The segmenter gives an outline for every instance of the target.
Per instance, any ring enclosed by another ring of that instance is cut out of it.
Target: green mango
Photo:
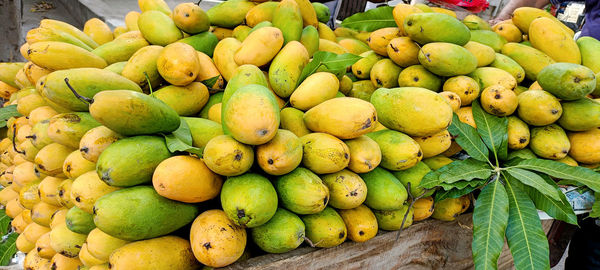
[[[95,95],[92,103],[89,108],[92,117],[110,129],[120,134],[129,136],[172,132],[178,128],[180,123],[179,117],[176,111],[160,100],[154,97],[138,92],[127,90],[112,90],[108,91],[103,91]]]
[[[221,100],[222,106],[222,111],[230,98],[237,90],[244,86],[252,84],[262,85],[263,86],[268,87],[268,83],[266,78],[263,72],[257,67],[253,65],[242,65],[237,68],[234,73],[232,77],[228,82]]]
[[[49,144],[53,143],[54,141],[48,136],[47,131],[48,127],[50,123],[50,119],[46,119],[39,122],[35,124],[32,128],[32,133],[30,138],[32,143],[36,148],[40,149]]]
[[[231,0],[222,2],[211,8],[206,12],[209,18],[211,25],[232,29],[238,25],[243,24],[245,17],[249,10],[253,8],[256,4],[252,2],[245,0]]]
[[[420,87],[428,89],[433,91],[438,92],[442,86],[442,79],[429,71],[421,65],[414,65],[406,68],[401,71],[398,77],[398,83],[399,87]]]
[[[121,61],[123,62],[117,62],[110,65],[104,68],[104,70],[108,70],[117,74],[121,75],[123,70],[127,64],[129,62],[125,61]]]
[[[502,54],[507,56],[514,60],[525,70],[526,78],[532,81],[535,81],[539,72],[545,67],[551,64],[555,64],[554,60],[544,53],[530,46],[517,43],[506,43],[502,48]]]
[[[258,174],[249,173],[238,176],[228,178],[223,185],[220,196],[221,204],[223,209],[229,218],[236,224],[243,227],[251,228],[263,225],[272,218],[277,210],[277,194],[274,187],[268,179]]]
[[[410,183],[410,192],[413,197],[417,197],[422,195],[424,188],[420,187],[419,185],[422,180],[426,174],[428,174],[431,170],[425,163],[419,162],[414,166],[408,169],[401,171],[396,171],[392,172],[395,177],[408,189],[408,183]],[[434,192],[433,190],[421,197],[431,196]]]
[[[59,105],[73,111],[88,111],[90,105],[78,99],[69,88],[65,82],[65,79],[68,79],[70,85],[76,90],[78,94],[84,97],[91,98],[100,91],[109,90],[130,90],[142,93],[142,89],[134,82],[120,75],[108,70],[93,68],[79,68],[73,69],[55,71],[46,76],[42,90],[42,96]]]
[[[208,142],[213,138],[220,135],[224,135],[222,125],[216,122],[206,119],[202,118],[182,117],[186,122],[190,130],[192,137],[192,145],[195,147],[201,148],[205,147]]]
[[[204,53],[210,57],[214,56],[213,55],[214,49],[219,41],[215,34],[209,31],[207,31],[185,38],[181,39],[177,42],[182,42],[192,46],[196,50]]]
[[[82,246],[86,242],[87,235],[78,233],[71,231],[67,226],[65,222],[53,228],[50,232],[50,245],[57,253],[67,257],[73,258],[77,257]]]
[[[150,44],[146,40],[142,35],[138,33],[131,34],[127,33],[122,35],[111,41],[103,44],[92,51],[92,53],[104,59],[109,65],[115,63],[129,60],[133,54],[140,49]]]
[[[162,12],[154,10],[150,10],[142,13],[138,20],[138,26],[144,38],[151,44],[165,46],[178,40],[183,38],[183,33],[175,24],[171,17]]]
[[[305,231],[305,226],[301,219],[298,216],[291,212],[282,208],[278,208],[272,218],[266,223],[260,226],[251,229],[251,236],[254,242],[263,250],[269,253],[284,253],[295,249],[301,245],[304,241]]]
[[[589,68],[581,65],[569,63],[555,63],[547,66],[540,71],[537,76],[537,80],[540,85],[545,91],[549,92],[558,98],[564,100],[575,100],[583,98],[594,91],[596,87],[596,78],[594,72]]]
[[[56,142],[72,148],[78,148],[80,140],[87,131],[101,124],[94,120],[90,114],[86,112],[75,112],[73,113],[65,113],[56,115],[51,118],[50,119],[49,125],[46,131],[49,138]]]
[[[289,97],[296,88],[303,69],[310,59],[308,52],[304,46],[299,42],[290,42],[283,47],[271,62],[268,73],[268,78],[273,91],[280,97],[285,98]]]
[[[93,215],[82,210],[76,206],[74,206],[67,212],[65,220],[68,229],[76,233],[82,234],[86,235],[96,227],[93,219]]]
[[[408,136],[400,132],[393,130],[382,130],[374,132],[368,133],[366,135],[375,141],[380,147],[382,154],[382,160],[380,164],[381,167],[394,171],[407,169],[417,164],[422,159],[422,152],[418,143]]]
[[[450,76],[465,75],[474,71],[477,67],[477,58],[470,52],[466,48],[450,43],[434,42],[436,43],[429,43],[423,46],[419,52],[418,57],[419,62],[428,70],[433,73],[440,76]]]
[[[421,44],[425,44],[433,42],[444,42],[456,44],[463,47],[471,38],[471,34],[467,26],[457,19],[449,15],[440,13],[414,13],[407,16],[404,21],[404,29],[411,39]]]
[[[501,85],[508,89],[513,89],[517,86],[517,82],[515,78],[509,73],[501,69],[492,67],[480,67],[473,72],[467,75],[477,82],[482,90],[488,87],[495,85]]]
[[[343,220],[339,214],[331,207],[327,207],[322,211],[315,214],[306,215],[301,217],[306,227],[306,237],[314,243],[316,247],[320,247],[327,248],[337,246],[344,242],[347,236],[347,229]]]
[[[194,205],[170,200],[159,195],[152,186],[137,186],[124,189],[107,194],[96,201],[94,208],[94,222],[100,230],[114,237],[130,241],[134,241],[158,237],[168,234],[184,226],[192,221],[199,213],[198,208]]]
[[[370,72],[373,67],[378,61],[383,58],[373,51],[367,51],[359,55],[363,58],[360,59],[351,66],[352,72],[358,79],[370,79]]]
[[[131,56],[121,73],[122,76],[138,84],[143,89],[148,92],[150,88],[158,87],[163,80],[158,71],[157,65],[157,61],[160,54],[163,51],[164,47],[156,45],[150,45],[152,46],[147,46],[140,49]]]
[[[6,62],[8,63],[0,63],[0,81],[1,81],[12,86],[12,87],[19,88],[15,81],[16,74],[21,70],[22,70],[25,64],[26,63],[20,62],[14,62],[10,63]]]
[[[328,189],[317,175],[305,168],[298,167],[288,174],[278,177],[274,184],[282,206],[291,211],[297,214],[312,214],[320,212],[325,208],[329,200],[329,193]]]
[[[329,20],[331,15],[330,14],[330,8],[325,5],[321,3],[317,2],[312,2],[313,7],[317,15],[318,21],[322,23],[327,23]]]
[[[400,209],[396,210],[372,210],[375,215],[379,229],[390,231],[399,230],[401,227],[406,228],[413,224],[413,211],[412,207],[409,211],[408,209],[408,205],[403,205]],[[407,210],[410,212],[404,222],[404,226],[402,227],[402,223]]]
[[[261,28],[266,27],[273,27],[273,24],[269,21],[264,21],[257,24],[250,30],[248,34],[250,34],[255,31]],[[274,2],[268,2],[271,3],[276,3]]]
[[[102,152],[98,159],[96,170],[99,176],[103,181],[112,186],[125,187],[146,183],[151,181],[154,170],[160,162],[170,157],[171,155],[165,144],[164,138],[156,136],[136,136],[119,140],[113,143]]]
[[[282,0],[279,4],[274,13],[272,22],[274,26],[278,28],[282,31],[284,39],[284,45],[292,41],[300,41],[303,29],[303,21],[299,5],[297,4],[295,0]]]
[[[563,110],[562,114],[558,121],[559,125],[565,129],[571,131],[585,131],[600,127],[600,103],[591,99],[585,98],[577,100],[561,103]]]
[[[206,119],[208,119],[208,112],[210,108],[214,105],[222,102],[222,98],[224,94],[223,92],[216,92],[218,93],[211,94],[209,97],[208,101],[202,109],[198,115],[200,117]]]
[[[471,30],[492,30],[492,28],[487,21],[484,20],[476,15],[472,14],[469,14],[471,15],[467,15],[463,20],[463,23]]]
[[[368,173],[360,174],[361,177],[367,185],[367,197],[364,203],[366,205],[371,209],[380,210],[397,210],[401,208],[408,197],[407,191],[403,184],[391,173],[383,168],[378,167]]]
[[[470,40],[486,45],[492,48],[497,52],[500,52],[502,48],[507,42],[505,38],[494,32],[489,30],[471,30],[471,36]]]
[[[94,49],[88,45],[81,40],[70,34],[66,32],[51,28],[46,28],[38,27],[40,28],[35,28],[28,31],[26,36],[26,40],[28,44],[32,44],[36,42],[45,41],[56,41],[68,43],[80,47],[89,51]]]
[[[576,41],[580,51],[582,60],[582,65],[583,65],[593,70],[594,73],[600,73],[600,41],[594,38],[590,37],[581,37]]]
[[[311,57],[315,52],[319,50],[319,34],[317,29],[313,26],[309,25],[304,28],[301,35],[300,42],[304,45],[308,52]]]
[[[517,150],[515,151],[511,151],[508,155],[507,159],[510,160],[514,158],[529,159],[533,159],[537,158],[537,157],[533,151],[528,148],[524,148],[524,149]]]
[[[536,155],[543,158],[556,160],[564,158],[569,152],[571,145],[568,137],[563,129],[555,123],[550,125],[541,127],[535,127],[531,129],[531,137],[529,146]]]
[[[521,83],[525,78],[525,71],[516,61],[505,55],[496,52],[495,60],[488,66],[501,69],[511,74],[515,79],[517,83]]]

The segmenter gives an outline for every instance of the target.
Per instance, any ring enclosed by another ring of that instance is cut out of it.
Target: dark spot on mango
[[[371,119],[369,119],[371,118],[367,119],[363,126],[362,125],[361,129],[366,129],[371,127],[372,123]]]
[[[67,164],[66,169],[65,167],[66,171],[66,172],[70,172],[72,169],[71,164]]]
[[[340,232],[339,234],[339,238],[341,239],[345,237],[345,233],[344,232]]]
[[[500,99],[501,97],[501,95],[499,94],[497,94],[493,97],[496,99]]]
[[[193,77],[194,75],[193,71],[192,73],[191,71],[188,75],[188,76]]]
[[[234,155],[234,160],[238,161],[242,159],[243,155],[241,152],[240,153],[236,153],[235,157]]]
[[[416,83],[417,81],[418,83],[419,79],[418,77],[414,77],[413,79]]]
[[[96,214],[97,209],[95,208],[97,207],[93,207],[93,214]]]
[[[552,109],[551,112],[553,114],[557,114],[558,112],[558,110],[556,109]]]
[[[244,209],[238,209],[237,212],[237,217],[241,219],[242,218],[246,216],[245,213]]]
[[[350,192],[350,196],[357,196],[358,194],[356,190],[354,190]]]
[[[574,77],[574,80],[572,80],[576,83],[579,83],[581,80],[582,79],[578,77]]]
[[[365,234],[362,230],[360,231],[359,232],[360,237],[361,236]]]
[[[528,141],[527,140],[526,138],[520,138],[519,141],[520,143],[524,143]]]
[[[78,196],[74,199],[78,202],[81,202],[81,198]]]
[[[358,75],[361,75],[363,73],[359,70],[356,71]]]
[[[344,156],[345,159],[348,159],[349,158],[349,154],[347,153],[345,153]]]
[[[56,270],[57,268],[57,266],[55,262],[51,265],[51,270]]]
[[[219,230],[222,231],[228,231],[223,227]]]
[[[66,114],[61,117],[63,119],[67,122],[70,123],[77,123],[81,122],[81,118],[78,115],[69,113],[70,114]]]
[[[269,158],[267,162],[268,162],[268,164],[272,165],[274,163],[273,159]]]
[[[64,193],[64,190],[60,189],[58,193],[59,197],[63,197]]]
[[[564,149],[561,151],[565,154],[569,153],[568,152],[568,150]]]
[[[256,132],[260,135],[258,136],[265,136],[268,132],[268,130],[266,129],[261,129]]]
[[[417,152],[417,157],[421,157],[422,156],[422,152],[420,149],[418,153]]]
[[[377,85],[382,85],[382,81],[378,78],[376,80]]]
[[[464,92],[466,96],[467,95],[469,94],[469,91],[466,91]]]
[[[39,246],[37,249],[38,252],[42,250],[41,246],[40,248]]]
[[[74,247],[79,248],[83,247],[80,245],[74,245]]]
[[[328,201],[328,199],[326,196],[323,200],[324,205],[327,205]]]
[[[203,247],[207,250],[213,247],[211,246],[210,242],[207,242],[203,244]]]
[[[190,16],[187,12],[185,15],[185,17],[189,17]]]

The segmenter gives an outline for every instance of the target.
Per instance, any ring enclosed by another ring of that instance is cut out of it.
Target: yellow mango
[[[249,10],[246,14],[245,19],[247,25],[254,28],[258,23],[266,21],[272,21],[274,12],[277,7],[278,3],[276,2],[269,1],[257,5]]]
[[[79,143],[79,150],[84,158],[91,162],[96,162],[99,156],[102,152],[105,149],[111,144],[121,138],[123,137],[118,134],[104,126],[100,126],[89,130],[84,134]]]
[[[143,89],[148,90],[151,85],[151,88],[158,87],[162,80],[157,68],[157,60],[164,48],[162,46],[154,45],[150,45],[142,48],[136,51],[127,61],[121,73],[122,76],[138,84]],[[148,84],[148,80],[150,82],[150,86]]]
[[[80,40],[87,45],[93,49],[99,46],[93,39],[77,28],[67,23],[61,21],[50,19],[44,19],[40,21],[40,28],[46,28],[64,32]]]
[[[4,98],[5,99],[9,99],[11,95],[19,90],[19,89],[16,88],[4,82],[0,81],[0,97]]]
[[[359,175],[348,170],[345,169],[338,172],[321,176],[323,183],[329,191],[329,205],[338,209],[352,209],[360,206],[365,200],[367,196],[367,185]]]
[[[503,37],[508,41],[506,42],[521,42],[523,33],[521,32],[517,26],[511,23],[501,23],[494,26],[493,31]]]
[[[235,61],[235,52],[241,48],[241,42],[234,38],[225,38],[216,45],[218,46],[215,47],[213,59],[216,66],[219,71],[225,79],[226,81],[230,80],[238,66],[238,65]]]
[[[296,136],[301,137],[305,135],[310,133],[303,119],[305,113],[295,108],[288,107],[281,110],[280,115],[280,120],[281,128],[290,131],[296,135]]]
[[[532,21],[529,28],[529,40],[533,47],[545,53],[557,62],[565,62],[579,64],[581,63],[581,56],[579,48],[571,33],[568,33],[561,27],[562,23],[545,17],[541,17]]]
[[[15,192],[12,188],[5,188],[1,190],[0,191],[0,204],[6,206],[6,205],[8,201],[19,197],[19,193]]]
[[[69,208],[75,206],[73,201],[71,201],[71,195],[70,197],[71,191],[71,187],[73,182],[74,181],[70,179],[66,179],[61,182],[58,188],[59,202],[62,206]]]
[[[51,261],[51,265],[52,269],[59,270],[78,270],[79,267],[83,265],[79,258],[70,258],[57,253],[57,254],[52,257]]]
[[[49,269],[50,263],[50,261],[39,256],[38,251],[34,249],[28,253],[23,261],[23,265],[24,269]]]
[[[300,138],[303,144],[303,154],[302,163],[305,167],[318,174],[332,173],[337,172],[347,167],[349,163],[350,153],[347,145],[339,139],[326,133],[311,133]]]
[[[174,8],[172,16],[173,20],[177,27],[187,33],[192,34],[200,33],[209,30],[210,24],[208,16],[200,6],[194,3],[181,3]]]
[[[540,90],[528,90],[518,96],[518,106],[517,110],[519,118],[531,125],[538,126],[543,126],[551,124],[558,120],[562,114],[562,107],[558,99],[546,91]]]
[[[29,183],[42,179],[45,175],[35,168],[34,163],[30,162],[24,162],[24,163],[16,165],[13,172],[13,183],[20,188],[14,190],[19,191],[21,187],[23,187]]]
[[[440,154],[446,151],[450,147],[451,143],[451,135],[447,130],[443,130],[433,135],[422,137],[412,137],[419,145],[421,149],[423,154],[423,158],[427,158],[435,156]]]
[[[179,116],[187,116],[196,115],[208,101],[209,96],[209,92],[206,86],[199,82],[193,82],[185,86],[176,86],[172,85],[164,87],[153,93],[153,96],[164,102],[176,111]]]
[[[337,54],[341,54],[348,53],[348,51],[344,47],[337,43],[336,42],[325,39],[320,39],[319,42],[319,51],[324,51],[331,52]]]
[[[530,138],[530,131],[528,126],[522,120],[515,116],[510,116],[508,119],[508,148],[517,150],[525,148],[529,144]]]
[[[315,27],[319,27],[318,26],[319,21],[318,21],[316,12],[313,6],[309,0],[295,0],[299,8],[302,17],[303,23],[304,26],[308,26],[310,25]]]
[[[309,61],[309,55],[307,49],[299,42],[293,41],[286,44],[273,60],[269,68],[269,74],[268,79],[273,90],[279,97],[286,98],[290,96],[296,87],[302,71],[304,67]]]
[[[83,174],[74,180],[71,187],[71,200],[77,207],[86,212],[93,214],[93,209],[95,201],[104,195],[120,189],[120,188],[107,185],[104,181],[101,180],[95,170]]]
[[[36,108],[31,111],[30,112],[28,117],[29,119],[29,125],[33,126],[39,122],[48,119],[57,114],[59,113],[51,107],[49,106],[42,106]]]
[[[370,51],[370,47],[365,43],[356,39],[352,38],[344,38],[340,40],[339,39],[338,44],[341,46],[348,52],[353,54],[358,55],[367,51]]]
[[[82,246],[86,239],[86,235],[73,232],[69,230],[66,224],[61,224],[51,230],[50,235],[50,244],[53,249],[58,253],[65,256],[72,258],[76,257],[80,251]]]
[[[378,61],[383,58],[377,54],[373,51],[366,51],[359,56],[363,57],[353,64],[351,68],[354,75],[359,79],[369,79],[372,68]]]
[[[129,243],[129,241],[119,239],[109,235],[103,232],[99,229],[95,227],[88,235],[86,240],[87,246],[87,250],[91,256],[103,261],[108,261],[110,256],[113,251]]]
[[[85,173],[89,171],[95,170],[96,166],[95,162],[91,162],[83,157],[79,148],[67,156],[63,164],[63,171],[64,175],[68,178],[74,179]]]
[[[406,31],[404,29],[404,21],[408,15],[415,13],[422,13],[423,11],[416,7],[412,5],[406,4],[401,3],[401,4],[396,5],[393,10],[393,16],[396,23],[402,35],[406,35]]]
[[[371,33],[368,40],[368,44],[370,48],[378,54],[384,56],[388,57],[387,47],[391,40],[400,36],[401,36],[400,28],[395,27],[389,27],[385,28],[381,28]]]
[[[317,72],[306,78],[295,90],[290,97],[290,104],[296,108],[305,111],[310,109],[325,101],[335,97],[339,89],[339,81],[334,74],[326,72]]]
[[[460,108],[462,104],[461,101],[460,96],[453,92],[445,91],[438,94],[440,94],[440,95],[446,99],[446,100],[451,106],[454,112],[457,112]]]
[[[342,210],[338,210],[339,214],[343,219],[347,229],[347,237],[351,240],[355,242],[364,242],[376,236],[378,231],[378,226],[376,217],[370,209],[364,205],[361,205],[353,209]]]
[[[222,267],[230,264],[234,262],[242,256],[246,245],[247,237],[245,229],[234,224],[227,216],[223,210],[208,210],[199,215],[193,222],[190,235],[190,240],[193,252],[197,260],[203,264],[212,267]],[[228,228],[226,231],[219,228]]]
[[[254,153],[252,147],[241,143],[237,141],[228,135],[220,135],[210,140],[204,149],[203,154],[204,161],[207,167],[212,171],[218,174],[226,176],[233,176],[240,175],[249,170],[253,163],[254,159]]]
[[[25,253],[28,253],[35,248],[35,243],[33,243],[27,240],[23,234],[19,234],[19,235],[16,240],[15,244],[18,251]]]
[[[486,45],[477,42],[471,41],[468,42],[468,43],[463,46],[472,53],[477,59],[477,66],[479,67],[483,67],[488,65],[492,63],[496,57],[494,49]]]
[[[37,251],[39,256],[46,259],[51,259],[56,253],[57,252],[53,250],[50,245],[50,233],[46,233],[39,238],[35,245]]]
[[[93,18],[85,22],[83,32],[89,36],[99,45],[109,42],[113,40],[113,34],[111,30],[106,23],[97,18]]]
[[[215,89],[224,89],[225,85],[225,81],[224,80],[212,59],[207,55],[201,52],[197,52],[200,66],[197,77],[196,76],[196,81],[201,82],[205,82],[205,81],[216,77],[217,78],[212,85],[207,85],[211,91]]]
[[[370,72],[370,79],[373,84],[376,88],[386,88],[397,87],[399,83],[399,76],[402,70],[400,67],[395,64],[392,60],[388,59],[383,59],[375,63],[372,68]]]
[[[249,27],[245,25],[238,25],[237,27],[233,29],[232,36],[242,42],[245,40],[252,31],[252,28]]]
[[[317,29],[319,34],[319,38],[322,39],[328,40],[334,42],[336,41],[336,36],[332,29],[327,26],[326,24],[319,22]]]
[[[31,217],[34,222],[44,226],[49,226],[51,222],[51,218],[53,214],[61,208],[61,207],[48,204],[44,202],[39,202],[33,206],[31,210]]]
[[[54,213],[52,216],[52,220],[50,224],[50,228],[52,229],[58,226],[59,225],[66,223],[66,216],[69,210],[70,209],[64,208],[62,208]]]
[[[234,30],[225,28],[219,27],[215,27],[210,29],[210,31],[217,37],[219,41],[233,36],[233,31]]]
[[[162,12],[167,15],[171,16],[171,11],[170,9],[164,0],[138,0],[138,5],[141,11],[143,12],[151,10],[154,10]]]
[[[542,17],[548,18],[560,24],[561,28],[573,38],[574,33],[575,32],[563,24],[555,17],[549,13],[544,10],[536,8],[530,7],[521,7],[514,10],[512,14],[512,23],[520,29],[523,34],[528,34],[529,32],[531,23],[536,19]]]
[[[181,31],[170,16],[155,10],[151,10],[149,11],[143,11],[138,20],[138,27],[143,36],[150,44],[157,45],[166,46],[184,37]]]
[[[219,103],[212,105],[208,112],[208,119],[218,123],[221,124],[222,122],[222,103]]]
[[[458,116],[460,121],[464,123],[468,124],[475,128],[477,127],[473,117],[472,108],[473,107],[469,106],[467,107],[463,107],[459,109],[456,113]]]
[[[251,33],[242,43],[240,48],[235,52],[234,59],[237,65],[251,64],[259,67],[267,64],[274,58],[282,47],[284,42],[282,31],[275,27],[263,27]]]
[[[342,139],[352,139],[370,132],[375,128],[374,124],[377,120],[377,115],[375,109],[371,103],[356,98],[342,97],[328,100],[314,107],[305,113],[304,117],[304,121],[308,129],[317,132],[325,132]]]
[[[108,262],[107,260],[102,260],[97,258],[90,254],[87,247],[87,243],[84,243],[82,246],[78,256],[81,261],[85,266],[90,267],[96,265],[102,264]]]
[[[267,173],[273,175],[281,175],[289,173],[297,167],[302,162],[302,144],[299,138],[293,133],[291,131],[280,129],[272,140],[265,144],[261,145],[256,148],[256,155],[259,166]]]
[[[127,13],[124,20],[125,20],[126,28],[131,31],[139,31],[139,28],[137,22],[139,18],[140,14],[141,16],[140,12],[135,11],[131,11]]]
[[[28,241],[32,243],[36,243],[39,238],[43,235],[51,231],[50,228],[40,225],[36,223],[32,222],[25,229],[22,234],[23,234]]]
[[[59,196],[58,194],[59,190],[58,188],[60,184],[65,179],[53,177],[48,176],[41,181],[38,187],[39,194],[41,201],[53,205],[57,206],[61,206],[59,200]]]
[[[556,124],[540,127],[533,127],[531,130],[531,137],[529,147],[537,156],[547,159],[557,160],[566,157],[571,147],[570,142],[564,130]]]
[[[443,91],[446,91],[456,93],[460,98],[462,105],[470,105],[472,101],[476,99],[479,95],[480,91],[480,87],[478,83],[473,79],[469,77],[465,76],[458,76],[447,79],[443,86]]]
[[[32,85],[35,85],[40,79],[41,78],[47,75],[52,72],[52,70],[38,66],[32,63],[33,62],[27,62],[23,68],[23,70],[27,78]]]
[[[452,17],[457,18],[457,16],[455,12],[451,10],[443,8],[437,7],[431,7],[432,11],[436,13],[441,13],[452,16]]]
[[[387,48],[387,54],[390,59],[396,64],[402,67],[406,67],[419,64],[418,57],[418,53],[420,49],[418,45],[408,37],[398,37],[393,39],[388,43]]]
[[[55,70],[85,67],[90,67],[103,68],[107,66],[107,62],[100,57],[80,47],[67,43],[52,41],[44,41],[31,44],[28,52],[28,56],[32,62],[41,67]]]
[[[197,56],[197,53],[193,47],[185,43],[177,42],[166,46],[159,55],[156,62],[157,64],[158,71],[163,78],[168,82],[174,85],[183,86],[193,82],[196,78],[200,67],[199,60]]]
[[[569,155],[579,163],[592,164],[600,163],[600,129],[596,128],[588,131],[580,132],[572,132],[568,134],[568,136],[571,146],[570,150]]]
[[[420,221],[428,218],[433,214],[434,210],[434,201],[432,197],[425,197],[419,199],[414,202],[413,207],[414,210],[413,215],[413,220],[416,221]]]
[[[89,51],[94,49],[79,39],[65,32],[56,29],[48,28],[40,28],[34,28],[28,31],[25,38],[27,42],[26,48],[22,47],[20,51],[27,59],[27,51],[29,48],[30,44],[43,41],[54,41],[63,42],[75,45]],[[111,34],[112,37],[112,31]]]
[[[113,33],[114,38],[116,38],[130,31],[125,27],[123,26],[118,26],[114,28]]]
[[[453,221],[462,211],[464,206],[460,198],[448,198],[437,202],[434,206],[434,211],[432,215],[433,218],[444,221]]]
[[[46,102],[42,96],[37,93],[34,93],[29,95],[19,98],[17,104],[17,111],[23,115],[29,115],[31,111],[39,107],[41,107],[47,105]],[[18,140],[21,141],[23,140]]]

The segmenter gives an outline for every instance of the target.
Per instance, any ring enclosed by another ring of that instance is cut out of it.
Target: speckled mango
[[[300,167],[287,174],[279,177],[277,179],[274,183],[281,205],[287,209],[297,214],[312,214],[320,212],[326,207],[329,201],[329,189],[316,174],[305,168]]]
[[[349,163],[349,150],[343,141],[327,133],[310,133],[300,138],[303,145],[303,155],[302,164],[312,171],[319,174],[332,173],[337,172],[345,168]]]
[[[425,44],[433,42],[446,42],[456,44],[460,46],[464,45],[471,39],[471,34],[467,26],[455,18],[447,14],[435,13],[414,13],[405,17],[403,28],[411,39],[421,44]],[[443,26],[443,30],[439,27]]]
[[[300,42],[288,42],[273,60],[269,68],[269,74],[268,76],[270,84],[274,92],[279,96],[283,98],[289,97],[295,89],[296,87],[302,71],[304,67],[308,62],[309,56],[308,52]]]
[[[570,149],[570,142],[564,130],[559,126],[555,124],[542,127],[535,127],[531,129],[531,141],[529,145],[530,149],[537,155],[543,158],[556,160],[564,158],[568,153]]]
[[[80,209],[90,214],[93,214],[94,203],[101,197],[112,192],[120,189],[121,188],[110,186],[101,180],[95,171],[89,171],[74,180],[70,188],[71,202]]]
[[[243,144],[237,141],[232,137],[228,135],[221,135],[213,138],[206,144],[203,153],[204,162],[212,171],[218,174],[226,176],[236,176],[242,174],[250,169],[254,161],[254,152],[251,146]]]
[[[158,238],[130,243],[117,249],[111,254],[109,259],[110,269],[121,270],[139,270],[152,268],[161,269],[175,269],[190,270],[199,268],[199,264],[195,259],[189,241],[177,236],[166,236]]]
[[[348,170],[343,170],[336,173],[321,176],[323,182],[329,190],[330,200],[329,205],[338,209],[352,209],[360,206],[365,200],[367,196],[367,186],[359,175]]]
[[[302,144],[299,138],[292,132],[288,130],[280,129],[272,140],[265,144],[261,145],[256,148],[256,156],[258,164],[265,172],[271,175],[281,175],[289,173],[301,163],[303,151],[302,148]]]

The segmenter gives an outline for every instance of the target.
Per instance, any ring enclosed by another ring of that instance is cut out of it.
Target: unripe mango
[[[37,42],[46,41],[52,41],[63,42],[71,44],[82,48],[89,51],[94,49],[88,45],[81,40],[70,34],[56,29],[38,27],[40,28],[34,28],[28,31],[25,38],[27,42],[28,46]],[[24,57],[26,57],[28,48],[24,50],[25,54],[21,51]],[[111,31],[111,41],[113,36]]]
[[[122,70],[121,75],[126,78],[138,84],[141,88],[146,89],[157,87],[162,80],[157,68],[157,60],[164,48],[156,45],[144,47],[136,51],[126,63]],[[150,86],[147,84],[150,83]]]
[[[301,137],[305,135],[310,133],[303,119],[305,113],[295,108],[288,107],[281,110],[280,115],[281,128],[293,132],[296,136]]]
[[[563,113],[558,122],[564,129],[571,131],[585,131],[600,127],[600,103],[587,98],[583,98],[575,101],[565,102],[562,103]]]
[[[363,58],[360,59],[352,65],[352,72],[357,78],[362,79],[369,79],[372,68],[378,61],[382,59],[378,54],[373,51],[369,51],[359,55]]]
[[[290,42],[284,46],[284,47],[273,60],[269,68],[269,81],[275,93],[282,98],[286,98],[290,96],[296,87],[302,71],[304,67],[308,62],[309,58],[308,52],[300,42]]]
[[[407,169],[417,164],[422,159],[423,153],[418,143],[408,136],[402,133],[392,130],[382,130],[380,131],[372,132],[365,135],[376,141],[380,148],[382,155],[382,159],[380,166],[387,169],[397,171]]]
[[[558,63],[547,66],[538,73],[537,79],[539,84],[544,90],[549,92],[558,98],[564,100],[577,100],[583,98],[587,95],[592,93],[596,87],[596,78],[594,72],[590,69],[582,65],[567,63]]]
[[[42,41],[30,45],[30,47],[27,52],[28,54],[28,58],[35,64],[42,67],[54,70],[78,68],[88,67],[103,68],[108,65],[106,61],[100,57],[80,47],[67,43],[52,41]]]
[[[277,7],[274,12],[272,22],[275,27],[282,29],[284,41],[285,45],[292,41],[300,41],[301,36],[303,27],[303,18],[300,7],[296,0],[282,0]]]
[[[67,23],[61,21],[50,19],[44,19],[40,21],[40,28],[49,28],[55,30],[64,32],[69,34],[75,37],[83,42],[93,49],[99,46],[93,39],[77,28]]]
[[[295,249],[304,241],[305,227],[301,219],[296,215],[282,208],[278,208],[274,216],[266,223],[251,230],[253,240],[260,248],[270,253],[283,253]]]
[[[205,164],[215,173],[226,176],[233,176],[240,175],[249,170],[253,163],[254,159],[254,153],[252,147],[241,143],[237,141],[228,135],[220,135],[210,140],[204,149],[203,156]]]
[[[597,60],[600,59],[600,41],[597,40],[591,37],[582,37],[577,40],[577,44],[581,53],[582,66],[583,65],[593,70],[594,74],[600,72],[600,62]]]
[[[211,139],[215,137],[223,134],[222,125],[213,121],[207,119],[199,118],[184,117],[184,119],[189,126],[192,137],[192,145],[195,147],[203,148]]]
[[[315,52],[319,50],[320,44],[319,34],[317,28],[316,28],[311,25],[307,25],[303,30],[301,36],[300,41],[304,46],[307,50],[310,56],[312,56]]]
[[[326,248],[337,246],[344,242],[347,236],[347,229],[341,216],[331,207],[327,207],[321,212],[314,214],[303,216],[301,217],[306,226],[306,237],[315,242],[315,246]]]
[[[151,44],[165,46],[175,42],[183,37],[182,31],[178,29],[171,17],[162,12],[154,10],[143,11],[138,20],[138,27],[144,38]]]
[[[209,18],[211,25],[227,28],[232,28],[243,23],[246,15],[256,4],[252,2],[245,0],[236,0],[230,1],[222,2],[215,6],[211,8],[206,12]]]
[[[366,205],[373,209],[380,210],[398,210],[402,207],[408,196],[406,189],[398,179],[392,174],[384,169],[378,167],[371,172],[360,175],[366,184],[368,190],[365,202]]]
[[[477,67],[477,58],[469,51],[463,47],[450,43],[433,42],[435,43],[429,43],[423,46],[420,51],[418,57],[420,63],[426,68],[433,73],[440,76],[448,76],[465,75],[474,71]]]
[[[77,233],[85,234],[87,235],[90,231],[94,229],[95,227],[92,214],[85,211],[76,206],[69,209],[65,217],[65,223],[70,230]]]
[[[509,73],[516,79],[517,83],[522,82],[525,78],[525,70],[514,60],[507,56],[502,54],[496,53],[495,59],[489,66],[501,69]]]
[[[471,30],[471,37],[470,41],[477,42],[490,47],[496,52],[500,52],[502,48],[507,42],[503,37],[496,33],[492,31],[488,30]]]
[[[434,42],[444,42],[453,43],[461,46],[466,44],[471,39],[471,34],[466,25],[450,15],[438,13],[416,13],[406,16],[404,23],[404,29],[410,38],[418,43],[423,44]]]

